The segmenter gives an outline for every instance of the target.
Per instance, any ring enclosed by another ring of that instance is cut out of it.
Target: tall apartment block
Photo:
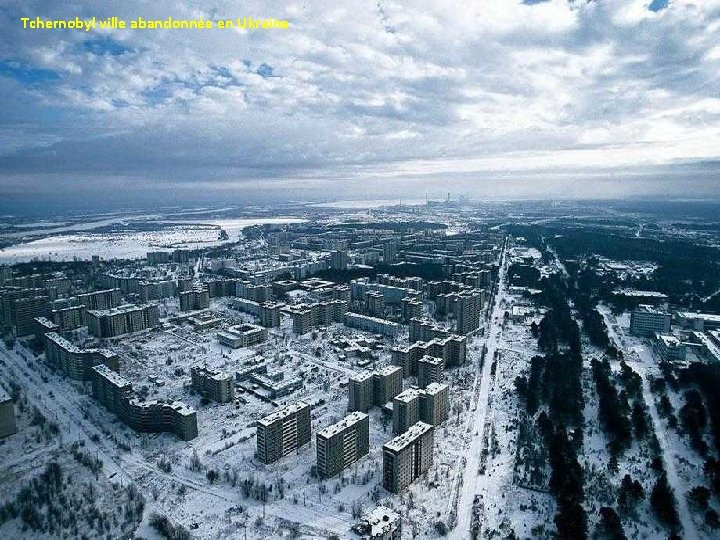
[[[369,418],[367,414],[360,412],[352,412],[342,420],[335,424],[325,428],[318,432],[316,436],[317,458],[317,469],[321,478],[331,478],[369,453]]]
[[[259,303],[254,301],[243,298],[237,298],[232,301],[232,305],[234,309],[257,316],[261,325],[268,328],[280,327],[281,310],[282,304],[268,301],[268,302]]]
[[[423,422],[434,426],[438,426],[447,420],[449,415],[449,388],[447,384],[432,383],[425,387],[420,397],[420,417]]]
[[[480,327],[481,313],[484,302],[484,291],[481,289],[474,289],[474,290],[457,294],[455,311],[457,319],[457,329],[459,334],[465,335],[474,331]]]
[[[374,377],[372,372],[368,371],[364,371],[351,376],[348,384],[349,392],[349,400],[348,411],[354,411],[366,412],[374,405]]]
[[[383,262],[386,264],[392,264],[396,262],[397,256],[397,243],[394,241],[388,241],[383,244]]]
[[[373,316],[381,317],[384,313],[384,306],[382,293],[375,291],[367,291],[365,294],[365,308],[368,313]]]
[[[652,306],[643,304],[639,306],[631,312],[630,329],[630,334],[641,337],[653,337],[656,333],[663,334],[669,334],[671,326],[671,314]]]
[[[259,303],[271,300],[272,296],[272,286],[268,284],[259,284],[255,285],[247,281],[238,281],[236,284],[236,296],[257,302]]]
[[[89,330],[92,335],[99,338],[109,338],[132,332],[136,332],[160,326],[158,305],[154,304],[148,304],[138,305],[128,304],[123,306],[104,310],[88,310],[86,314]]]
[[[122,376],[103,365],[92,367],[91,376],[93,388],[93,394],[108,410],[117,415],[119,419],[138,432],[172,432],[185,441],[197,438],[197,416],[194,410],[180,402],[156,400],[146,401],[137,398],[130,382]]]
[[[0,440],[17,432],[16,420],[13,401],[8,393],[0,386]]]
[[[425,355],[418,360],[418,384],[420,388],[426,388],[430,383],[441,383],[443,378],[444,364],[443,359]]]
[[[179,293],[180,311],[195,311],[209,308],[210,300],[210,294],[207,288],[197,287]]]
[[[397,435],[402,433],[420,420],[420,396],[422,391],[418,388],[412,387],[397,395],[393,400],[393,433]]]
[[[313,327],[329,325],[335,322],[343,322],[348,306],[347,301],[338,299],[310,304],[303,304],[290,307],[289,310],[293,323],[293,332],[297,334],[304,334],[310,331]]]
[[[464,365],[466,358],[466,337],[451,334],[447,337],[442,339],[433,339],[427,342],[421,341],[416,342],[408,347],[393,347],[391,350],[391,360],[394,365],[400,366],[403,370],[403,377],[418,376],[418,364],[420,359],[425,356],[430,356],[443,359],[443,368]]]
[[[373,398],[374,404],[381,407],[392,400],[396,396],[402,392],[402,386],[403,380],[401,368],[396,366],[386,366],[373,372]]]
[[[60,309],[52,310],[52,314],[53,322],[63,331],[73,330],[86,325],[85,318],[86,307],[83,305],[78,305],[76,306],[71,306]]]
[[[345,313],[345,322],[346,326],[368,332],[381,334],[390,337],[394,337],[401,331],[401,325],[383,318],[373,317],[351,312]]]
[[[104,365],[115,372],[119,370],[119,360],[116,354],[106,349],[81,349],[76,346],[55,332],[45,333],[45,355],[48,362],[58,368],[71,378],[79,380],[90,379],[92,367],[99,365]]]
[[[348,254],[346,250],[333,250],[330,255],[330,268],[338,270],[346,270],[348,266]]]
[[[78,305],[84,305],[87,310],[104,310],[111,309],[120,305],[122,301],[122,296],[120,288],[113,288],[76,295]]]
[[[49,303],[50,298],[44,294],[15,299],[11,304],[12,319],[13,319],[16,331],[16,335],[22,336],[34,334],[35,328],[35,318],[40,317],[47,317],[50,313]]]
[[[224,373],[201,366],[193,366],[191,369],[191,382],[192,386],[197,392],[211,400],[222,403],[233,401],[235,397],[233,375]]]
[[[272,463],[310,442],[311,432],[310,411],[312,406],[302,401],[284,407],[259,420],[257,428],[257,454],[260,461],[266,464]]]
[[[401,300],[401,312],[403,321],[408,322],[415,318],[420,318],[422,315],[422,309],[423,305],[422,301],[417,299],[406,297]]]
[[[432,465],[433,461],[434,427],[421,421],[412,426],[406,431],[383,445],[383,485],[385,489],[393,493],[399,493],[428,470]]]

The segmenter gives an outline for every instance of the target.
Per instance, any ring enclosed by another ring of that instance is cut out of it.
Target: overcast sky
[[[0,0],[0,196],[18,202],[41,194],[77,198],[191,198],[213,192],[228,200],[252,198],[305,199],[437,196],[446,193],[500,197],[623,196],[719,197],[720,133],[720,0],[509,0],[372,2],[367,0],[284,2],[12,1]],[[289,31],[195,30],[23,31],[19,17],[68,18],[83,17],[207,18],[272,17],[290,21]]]

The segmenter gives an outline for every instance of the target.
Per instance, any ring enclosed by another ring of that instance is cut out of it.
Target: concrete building
[[[24,336],[34,334],[35,328],[35,319],[39,317],[48,317],[50,313],[49,303],[50,299],[47,295],[42,294],[28,297],[18,298],[11,302],[11,315],[15,328],[17,336]]]
[[[395,347],[391,348],[391,360],[394,365],[400,366],[403,370],[403,377],[414,376],[418,376],[418,363],[421,358],[425,356],[429,356],[443,359],[443,368],[459,366],[464,364],[466,359],[466,346],[467,340],[465,336],[459,336],[451,333],[448,337],[441,339],[433,339],[427,342],[421,341],[416,342],[408,347]]]
[[[222,403],[233,401],[235,397],[233,375],[224,373],[201,366],[193,366],[191,369],[191,382],[193,389],[205,397],[217,402]]]
[[[683,361],[686,357],[686,346],[677,338],[671,335],[663,334],[656,334],[655,339],[656,347],[663,360],[668,361]]]
[[[373,398],[374,404],[381,407],[393,400],[393,398],[402,392],[402,384],[403,380],[401,368],[396,366],[386,366],[377,370],[373,374]]]
[[[8,393],[0,386],[0,439],[2,439],[16,433],[17,429],[16,420],[13,401]]]
[[[197,437],[197,416],[194,410],[180,402],[155,400],[149,401],[144,401],[137,398],[130,382],[119,374],[103,365],[99,365],[92,368],[91,377],[93,388],[93,394],[108,410],[117,415],[119,419],[138,432],[171,432],[184,440],[191,440]]]
[[[397,259],[397,243],[391,240],[384,243],[383,246],[383,262],[386,264],[393,264]]]
[[[420,420],[420,397],[422,390],[416,387],[412,387],[397,395],[393,400],[393,433],[397,435],[402,433]]]
[[[53,310],[51,312],[53,321],[63,332],[76,329],[86,325],[85,318],[86,307],[83,305],[79,305],[75,306],[70,306],[65,308]]]
[[[355,411],[351,413],[342,420],[335,424],[325,428],[317,433],[316,437],[317,457],[317,469],[321,478],[331,478],[359,460],[369,452],[369,418],[367,414]]]
[[[311,432],[310,412],[311,406],[307,403],[301,401],[283,407],[258,421],[257,432],[257,454],[260,461],[266,464],[272,463],[310,442]]]
[[[720,328],[720,315],[714,314],[691,312],[676,312],[676,318],[677,324],[682,328],[686,330],[701,331],[706,331]]]
[[[76,296],[78,304],[85,306],[87,310],[105,310],[117,307],[122,303],[122,294],[120,288],[112,288],[103,290],[80,294]]]
[[[375,317],[381,317],[384,313],[384,308],[383,297],[381,293],[377,291],[367,291],[365,294],[365,308],[366,312]]]
[[[345,314],[345,322],[346,326],[368,332],[380,334],[393,338],[398,335],[401,329],[401,325],[385,319],[358,314],[358,313],[349,312]]]
[[[421,421],[412,426],[406,431],[383,445],[383,485],[385,489],[393,493],[400,493],[415,480],[427,472],[433,462],[434,427]]]
[[[379,506],[366,513],[360,521],[352,527],[352,531],[363,540],[401,540],[402,534],[401,518],[399,514],[383,506]]]
[[[291,306],[287,310],[291,317],[293,322],[293,332],[300,335],[305,334],[315,327],[328,325],[337,322],[343,322],[348,308],[347,300],[339,299],[309,304],[302,304]]]
[[[440,383],[443,379],[444,363],[443,359],[425,355],[418,360],[418,386],[423,389],[432,383]]]
[[[420,417],[421,421],[434,426],[438,426],[446,421],[449,415],[449,388],[447,384],[431,383],[423,390],[420,396]]]
[[[89,332],[94,336],[100,338],[108,338],[157,327],[160,323],[158,306],[154,304],[146,304],[140,305],[129,304],[114,308],[102,310],[87,310],[86,315]]]
[[[48,362],[58,368],[69,377],[79,380],[85,380],[90,379],[92,367],[99,365],[104,365],[115,372],[119,370],[119,360],[116,354],[106,349],[81,349],[70,342],[55,332],[50,332],[45,335],[45,355]]]
[[[346,270],[348,266],[348,254],[346,250],[333,250],[330,255],[330,268],[337,270]]]
[[[201,287],[196,287],[189,290],[183,291],[179,293],[180,311],[195,311],[209,308],[210,302],[210,294],[207,288]]]
[[[254,301],[242,298],[235,298],[232,302],[233,308],[239,311],[257,316],[261,325],[268,328],[274,328],[280,326],[282,304],[268,301],[268,302],[259,303]]]
[[[374,405],[374,377],[372,372],[368,371],[357,373],[350,377],[348,386],[349,392],[349,400],[348,411],[354,411],[366,412]]]
[[[421,300],[419,300],[412,298],[406,297],[401,300],[401,309],[402,319],[405,323],[415,318],[420,318],[422,315],[423,304]]]
[[[267,329],[261,326],[250,324],[243,324],[230,327],[226,330],[222,330],[217,332],[216,336],[220,344],[233,348],[248,347],[261,343],[267,340]]]
[[[60,327],[52,321],[44,317],[37,317],[35,320],[35,337],[36,341],[44,347],[45,343],[45,335],[51,332],[60,333]]]
[[[661,310],[649,305],[641,305],[631,312],[630,333],[635,336],[652,338],[657,334],[669,334],[671,327],[671,316],[668,312]]]
[[[260,303],[268,301],[272,299],[272,286],[268,284],[254,284],[248,281],[238,281],[236,285],[236,296]]]

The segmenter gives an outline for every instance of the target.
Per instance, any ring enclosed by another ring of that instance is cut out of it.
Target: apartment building
[[[313,328],[319,326],[325,326],[337,322],[343,322],[348,308],[347,302],[342,299],[307,304],[301,304],[289,307],[288,310],[293,322],[293,332],[301,335],[307,333]]]
[[[444,363],[443,359],[425,355],[418,360],[418,386],[423,389],[432,383],[440,383],[443,379]]]
[[[77,305],[75,306],[71,306],[60,309],[54,309],[51,313],[53,321],[59,327],[62,332],[76,329],[86,325],[85,318],[86,307],[83,305]]]
[[[403,380],[401,368],[396,366],[385,366],[373,372],[373,398],[374,404],[381,407],[392,400],[397,395],[402,392],[402,386]]]
[[[319,431],[316,436],[317,460],[318,475],[322,478],[330,478],[338,474],[343,470],[355,463],[369,452],[369,418],[367,414],[355,411],[351,413],[340,421]]]
[[[421,421],[434,426],[437,426],[445,422],[449,416],[449,388],[447,384],[442,384],[434,382],[425,387],[420,396],[420,417]]]
[[[372,371],[362,371],[351,376],[348,384],[349,394],[349,400],[348,411],[354,411],[366,412],[374,405],[374,377]]]
[[[417,423],[420,419],[420,397],[422,390],[416,387],[412,387],[397,395],[393,400],[393,433],[397,435],[403,433],[411,426]]]
[[[385,489],[393,493],[399,493],[418,478],[425,474],[432,465],[433,461],[434,427],[423,422],[417,422],[404,432],[383,445],[383,485]]]
[[[310,442],[311,432],[310,410],[312,406],[302,401],[281,408],[259,420],[257,427],[257,456],[262,463],[269,464],[278,460]]]
[[[8,393],[0,386],[0,440],[17,432],[16,420],[13,401]]]
[[[157,327],[160,323],[158,306],[154,304],[145,304],[139,305],[128,304],[114,308],[101,310],[87,310],[86,315],[89,332],[94,336],[100,338],[108,338]]]
[[[346,326],[368,332],[380,334],[393,338],[398,335],[401,329],[401,325],[386,319],[368,316],[351,312],[345,313],[345,322]]]
[[[207,398],[220,403],[224,403],[233,401],[235,396],[233,376],[230,374],[224,374],[219,371],[210,369],[203,366],[193,366],[191,369],[191,382],[192,388],[200,394]]]
[[[55,332],[45,333],[45,355],[48,362],[58,368],[69,377],[79,380],[85,380],[90,379],[92,367],[99,365],[104,365],[115,372],[119,370],[119,357],[114,353],[106,349],[81,349],[70,342]]]
[[[119,306],[122,301],[122,294],[120,288],[112,288],[103,290],[80,294],[76,295],[78,305],[84,305],[87,310],[108,310]]]
[[[464,365],[466,358],[466,349],[467,337],[452,334],[442,339],[433,339],[427,342],[421,341],[416,342],[408,347],[391,347],[391,360],[393,364],[401,367],[403,371],[403,377],[418,376],[418,362],[424,355],[443,359],[443,368]]]
[[[169,432],[173,433],[183,440],[191,440],[197,437],[197,416],[194,410],[180,402],[156,400],[146,401],[137,398],[130,382],[119,374],[104,365],[93,366],[91,376],[94,397],[121,420],[134,430],[140,432]]]
[[[209,308],[210,302],[210,294],[207,288],[201,287],[194,287],[194,288],[180,292],[179,297],[180,311],[195,311]]]

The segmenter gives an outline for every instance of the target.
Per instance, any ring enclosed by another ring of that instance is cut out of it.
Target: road
[[[462,475],[463,481],[457,509],[457,524],[449,536],[454,539],[460,539],[469,538],[473,519],[473,503],[482,488],[478,472],[485,433],[485,424],[488,411],[488,404],[491,386],[491,368],[495,353],[498,349],[498,340],[501,333],[504,312],[501,306],[501,301],[504,296],[506,285],[506,273],[505,246],[501,254],[497,288],[487,330],[485,334],[485,343],[487,350],[484,363],[481,367],[478,363],[478,371],[475,381],[476,386],[475,395],[476,402],[474,411],[470,418],[470,433],[472,438],[467,453],[467,457]],[[482,519],[479,519],[480,527],[482,527]]]

